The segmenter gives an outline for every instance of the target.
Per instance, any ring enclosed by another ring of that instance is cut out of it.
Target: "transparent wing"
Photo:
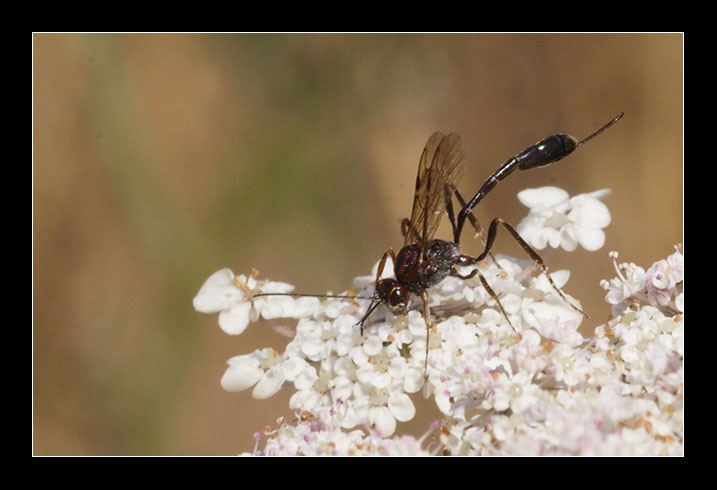
[[[445,136],[440,132],[435,132],[430,137],[423,150],[420,160],[416,179],[412,211],[407,232],[404,238],[404,246],[413,243],[420,243],[422,240],[423,232],[422,228],[425,218],[424,210],[425,202],[431,182],[431,170],[434,158],[437,152],[438,146]]]
[[[405,237],[404,246],[413,243],[418,243],[423,247],[433,237],[445,211],[445,205],[444,194],[446,185],[454,185],[465,165],[465,157],[460,136],[454,133],[446,136],[439,132],[435,132],[429,139],[423,151],[419,164],[413,206],[409,225]]]

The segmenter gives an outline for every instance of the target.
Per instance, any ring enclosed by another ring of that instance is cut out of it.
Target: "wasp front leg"
[[[433,327],[431,322],[429,309],[428,302],[428,297],[427,292],[425,289],[421,294],[421,298],[423,306],[423,315],[427,330],[426,335],[426,347],[424,367],[424,378],[427,378],[427,368],[429,352],[429,346],[430,334]]]

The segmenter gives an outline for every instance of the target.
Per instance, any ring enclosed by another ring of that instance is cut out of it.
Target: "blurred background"
[[[252,324],[242,336],[230,337],[218,328],[217,317],[195,313],[191,301],[208,276],[224,266],[243,274],[256,267],[262,277],[293,284],[303,293],[347,290],[356,275],[366,275],[387,248],[401,248],[400,219],[409,216],[416,170],[425,141],[435,129],[462,135],[469,167],[458,186],[468,196],[506,159],[545,136],[563,131],[582,139],[624,110],[623,120],[554,167],[515,174],[495,188],[475,211],[482,224],[498,216],[516,225],[528,213],[515,196],[523,188],[556,185],[573,195],[611,187],[612,193],[605,201],[612,214],[605,247],[595,253],[554,251],[545,259],[552,270],[572,270],[566,289],[592,316],[582,324],[586,336],[611,313],[598,282],[615,276],[607,251],[644,267],[668,255],[683,238],[683,38],[682,34],[526,35],[493,34],[433,35],[200,35],[109,35],[35,34],[33,46],[33,453],[39,455],[229,455],[253,449],[252,433],[290,414],[287,389],[268,400],[252,400],[250,391],[229,394],[218,385],[229,357],[269,346],[281,351],[288,341],[266,324]],[[420,416],[398,430],[420,435],[437,412],[416,398]],[[525,259],[520,246],[500,234],[495,251]],[[479,254],[480,244],[466,237],[463,252]]]

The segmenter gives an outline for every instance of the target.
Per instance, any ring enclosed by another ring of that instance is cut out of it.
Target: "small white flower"
[[[514,412],[519,412],[527,408],[537,401],[538,386],[532,383],[533,374],[525,371],[519,371],[516,375],[508,376],[501,374],[498,381],[495,386],[495,392],[493,398],[493,407],[498,411],[504,411],[511,407]]]
[[[293,290],[293,286],[285,283],[262,281],[258,281],[252,276],[240,275],[236,277],[230,269],[226,268],[212,274],[202,286],[193,300],[193,305],[196,310],[203,313],[219,313],[219,324],[223,331],[231,335],[238,335],[242,333],[251,321],[256,321],[260,316],[266,319],[283,318],[301,318],[314,314],[318,307],[318,298],[295,298],[283,296],[264,297],[252,298],[253,294],[260,293],[286,293]]]
[[[229,365],[221,380],[221,385],[225,390],[234,392],[242,391],[254,385],[252,396],[257,399],[267,398],[278,392],[285,381],[285,377],[281,369],[281,356],[274,349],[266,348],[247,355],[236,356],[226,361]]]
[[[229,366],[225,372],[221,380],[221,386],[226,390],[232,392],[237,392],[242,391],[254,385],[263,376],[264,371],[260,366],[259,357],[255,354],[241,355],[230,358],[227,362]]]
[[[670,270],[667,260],[661,260],[654,263],[647,271],[648,280],[655,288],[666,289],[675,285],[670,283]]]
[[[583,319],[583,315],[568,304],[554,291],[545,277],[541,275],[533,281],[534,287],[547,295],[539,301],[531,297],[524,299],[522,310],[523,314],[522,319],[525,324],[534,328],[545,338],[569,345],[578,345],[583,339],[577,330]],[[556,286],[561,287],[567,280],[566,275],[560,273],[568,271],[559,271],[551,275],[556,283]],[[572,298],[568,300],[575,302]]]
[[[614,258],[613,261],[618,277],[610,280],[608,291],[606,298],[607,302],[613,305],[620,305],[640,293],[645,289],[647,282],[647,275],[644,269],[635,265],[623,264],[622,266],[618,266]]]
[[[250,302],[245,301],[246,294],[234,282],[235,276],[230,269],[225,268],[212,274],[204,283],[193,300],[193,305],[196,310],[203,313],[220,313],[219,320],[220,327],[227,333],[233,335],[241,334],[250,322],[252,306]],[[248,280],[245,276],[240,276],[240,280],[255,285],[255,281],[251,276]]]
[[[395,432],[397,420],[404,422],[412,419],[415,414],[415,408],[410,398],[406,394],[398,392],[391,392],[388,390],[379,390],[374,396],[379,398],[388,397],[387,401],[383,404],[378,403],[369,410],[369,423],[377,429],[381,437],[389,437]]]
[[[569,198],[568,193],[556,186],[522,190],[518,195],[519,201],[531,209],[529,215],[521,221],[517,228],[520,235],[535,248],[542,249],[549,245],[553,248],[563,247],[566,251],[573,251],[578,244],[589,251],[596,251],[604,245],[605,235],[602,229],[610,223],[611,217],[608,208],[600,201],[610,193],[609,189],[602,190]]]
[[[556,380],[564,383],[568,386],[575,386],[586,379],[590,371],[590,359],[585,352],[576,351],[570,346],[563,344],[557,344],[554,349],[550,354],[554,368],[553,374]]]
[[[218,271],[213,274],[206,280],[193,300],[193,305],[196,310],[203,313],[216,313],[228,309],[239,301],[243,300],[245,295],[233,282],[235,277],[233,273],[230,269],[226,268]]]

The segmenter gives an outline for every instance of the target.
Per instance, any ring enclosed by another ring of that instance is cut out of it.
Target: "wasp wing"
[[[419,243],[422,249],[421,258],[426,243],[433,237],[445,211],[445,195],[446,187],[454,185],[464,167],[465,157],[460,136],[454,133],[445,136],[440,132],[435,132],[429,139],[424,149],[420,159],[416,183],[413,206],[410,221],[406,230],[404,246],[413,243]]]

